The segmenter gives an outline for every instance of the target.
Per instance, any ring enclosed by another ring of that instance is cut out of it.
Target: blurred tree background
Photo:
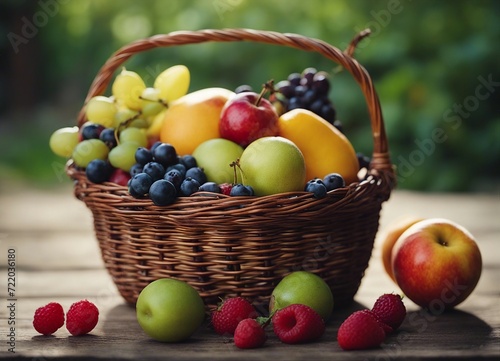
[[[48,147],[49,135],[59,127],[73,125],[91,82],[105,60],[118,48],[136,39],[172,31],[240,27],[296,33],[322,39],[343,50],[358,31],[370,27],[373,34],[360,44],[355,55],[371,74],[381,100],[393,163],[398,167],[399,188],[429,191],[467,191],[498,192],[500,185],[500,65],[500,2],[495,0],[466,1],[396,0],[365,1],[359,0],[275,0],[144,0],[101,1],[96,0],[1,0],[0,4],[1,56],[0,63],[0,178],[26,182],[35,186],[57,186],[68,181],[62,170],[65,160],[54,156]],[[317,54],[280,47],[249,43],[216,43],[153,50],[136,56],[126,63],[127,68],[139,72],[150,85],[155,75],[170,65],[185,64],[190,68],[192,76],[191,90],[212,86],[220,86],[232,89],[243,83],[257,87],[270,78],[279,80],[310,65],[333,74],[331,96],[346,133],[357,150],[370,155],[372,150],[371,133],[364,100],[359,89],[347,72],[336,73],[337,66]]]

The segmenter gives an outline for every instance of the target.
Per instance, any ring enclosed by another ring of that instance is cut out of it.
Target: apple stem
[[[268,91],[272,94],[273,92],[274,94],[274,80],[272,79],[267,82],[263,84],[263,87],[255,103],[255,106],[259,106],[261,100]]]

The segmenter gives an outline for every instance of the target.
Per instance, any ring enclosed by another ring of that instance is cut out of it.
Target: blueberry
[[[129,192],[133,197],[137,198],[141,198],[145,196],[148,192],[154,180],[148,174],[144,173],[140,173],[131,178],[129,185]]]
[[[186,170],[192,168],[197,167],[197,162],[195,158],[191,155],[185,155],[181,157],[180,163],[183,164],[186,168]]]
[[[151,153],[155,154],[154,153],[155,149],[162,144],[164,144],[160,141],[156,141],[150,148]]]
[[[81,132],[82,140],[93,139],[99,139],[101,132],[106,128],[100,124],[96,124],[90,123],[83,126],[80,131]]]
[[[184,177],[179,170],[175,169],[171,169],[165,173],[164,179],[171,182],[176,188],[178,190],[180,190],[180,187],[184,179]]]
[[[115,136],[115,129],[113,128],[106,128],[100,133],[99,138],[101,140],[111,149],[117,146],[117,140]]]
[[[166,180],[162,179],[154,182],[151,186],[149,190],[149,196],[155,205],[162,206],[166,205],[171,204],[176,200],[177,196],[177,191],[175,186],[170,182]]]
[[[327,189],[326,186],[321,179],[316,178],[307,182],[306,186],[305,187],[305,191],[313,193],[313,196],[318,199],[325,197],[327,193]]]
[[[323,183],[325,184],[327,191],[330,191],[339,188],[341,188],[345,186],[345,182],[343,178],[340,174],[336,173],[330,173],[323,178]]]
[[[138,163],[136,163],[130,168],[129,172],[132,177],[136,175],[136,174],[143,173],[143,165]]]
[[[217,183],[213,182],[205,182],[200,186],[199,190],[202,191],[210,192],[215,193],[222,193],[220,186]]]
[[[236,184],[231,188],[230,195],[231,196],[252,196],[254,195],[254,191],[252,187],[250,186],[246,186],[242,184]]]
[[[91,182],[96,183],[102,183],[109,180],[109,178],[112,174],[113,170],[112,166],[106,161],[99,159],[95,159],[90,162],[87,166],[85,171],[87,177]]]
[[[189,177],[197,180],[200,185],[206,182],[207,182],[207,178],[202,168],[198,167],[192,167],[194,168],[189,168],[186,172],[185,177],[187,178]]]
[[[142,165],[146,165],[148,163],[153,161],[153,156],[152,152],[148,149],[144,147],[140,147],[136,150],[135,154],[135,158],[136,162]]]
[[[163,178],[165,173],[165,169],[160,163],[156,162],[150,162],[143,166],[143,172],[147,174],[155,181]]]
[[[197,180],[190,177],[186,177],[181,184],[180,189],[182,197],[183,196],[189,196],[199,190],[200,184]]]
[[[179,171],[184,179],[185,175],[186,177],[186,168],[183,164],[179,163],[177,164],[175,164],[168,167],[166,171],[169,172],[169,171],[174,169]]]
[[[153,156],[155,161],[161,164],[165,167],[167,167],[178,162],[177,154],[175,148],[170,144],[166,143],[162,143],[156,147],[153,152]]]

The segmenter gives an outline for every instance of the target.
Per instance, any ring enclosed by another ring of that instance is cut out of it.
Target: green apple
[[[196,147],[192,154],[196,160],[199,167],[203,168],[209,182],[210,181],[218,184],[229,183],[236,183],[234,169],[230,164],[238,160],[243,152],[243,148],[235,142],[221,138],[214,138],[205,141]]]
[[[241,156],[239,162],[239,167],[243,184],[252,187],[256,196],[262,196],[280,193],[298,191],[304,191],[306,172],[304,157],[299,148],[291,141],[283,137],[277,136],[261,137],[246,147]]]
[[[334,302],[333,296],[330,288],[322,278],[313,273],[305,271],[295,271],[284,277],[273,290],[270,300],[269,308],[270,314],[289,305],[294,304],[303,304],[308,306],[315,310],[326,322],[332,313]]]
[[[205,316],[205,307],[202,299],[194,288],[187,283],[182,281],[170,278],[163,278],[152,282],[141,291],[136,304],[136,313],[137,319],[142,329],[151,337],[156,340],[164,342],[179,342],[188,338],[199,328],[203,321]]]

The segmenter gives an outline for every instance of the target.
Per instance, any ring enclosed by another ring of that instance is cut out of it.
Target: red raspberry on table
[[[212,324],[216,333],[222,335],[226,334],[233,335],[240,321],[249,318],[256,318],[258,315],[253,305],[249,301],[242,297],[235,297],[224,300],[217,310],[213,311],[211,317]]]
[[[37,309],[34,314],[33,325],[36,331],[44,335],[49,335],[55,332],[64,325],[65,317],[63,307],[59,303],[55,302],[50,303]]]
[[[406,308],[404,304],[400,295],[392,294],[384,294],[377,299],[372,308],[372,310],[378,317],[382,322],[390,326],[394,331],[401,325],[404,320],[406,316]]]
[[[282,342],[289,344],[303,343],[317,339],[321,337],[325,330],[325,325],[323,319],[315,310],[308,306],[301,304],[293,304],[277,311],[272,317],[274,332]]]
[[[72,304],[66,315],[66,328],[73,336],[77,336],[86,334],[93,330],[96,325],[98,321],[99,312],[97,307],[91,302],[87,300],[82,300]]]
[[[239,322],[234,332],[234,342],[237,347],[242,349],[255,348],[261,347],[265,342],[267,338],[264,327],[255,319],[251,318],[247,318]]]
[[[345,350],[359,350],[377,347],[384,341],[386,334],[383,328],[371,310],[361,310],[353,313],[342,323],[338,330],[337,339],[340,347]]]

